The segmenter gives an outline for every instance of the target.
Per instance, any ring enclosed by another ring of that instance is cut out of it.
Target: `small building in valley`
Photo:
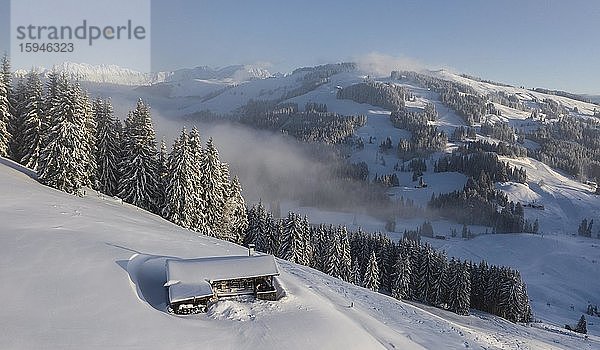
[[[208,303],[224,297],[251,295],[258,299],[271,300],[277,300],[277,291],[274,281],[274,277],[280,274],[275,260],[272,255],[257,255],[251,254],[247,256],[226,256],[206,257],[194,259],[170,259],[166,260],[167,281],[164,286],[168,288],[168,297],[171,310],[175,313],[182,314],[204,311]]]

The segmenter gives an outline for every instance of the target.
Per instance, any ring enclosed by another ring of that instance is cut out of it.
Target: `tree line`
[[[526,287],[518,271],[505,267],[489,265],[484,261],[477,264],[470,261],[462,261],[453,258],[449,260],[443,251],[437,251],[427,244],[422,244],[415,240],[405,239],[395,242],[385,235],[380,233],[372,234],[361,231],[349,232],[345,226],[311,225],[307,218],[290,211],[285,218],[276,218],[259,202],[248,209],[248,226],[244,240],[245,244],[255,244],[258,250],[313,268],[348,282],[401,299],[423,302],[467,316],[470,308],[481,310],[498,315],[514,322],[529,322],[532,317]]]
[[[405,106],[405,101],[413,98],[412,93],[407,89],[398,85],[371,81],[355,84],[337,90],[337,99],[347,99],[359,103],[366,103],[386,109],[390,111],[394,111]]]
[[[492,182],[503,182],[512,181],[522,183],[526,183],[527,179],[527,174],[525,169],[512,167],[506,162],[501,161],[496,153],[488,152],[481,150],[477,150],[484,144],[475,144],[475,146],[468,146],[460,148],[451,154],[440,157],[434,164],[434,172],[459,172],[471,177],[478,177],[483,171]]]
[[[366,117],[362,115],[345,116],[327,111],[327,104],[306,103],[304,111],[300,111],[298,105],[294,103],[283,103],[279,104],[274,101],[251,100],[240,109],[238,119],[240,123],[256,128],[282,132],[304,142],[320,142],[330,144],[336,144],[348,141],[356,129],[366,124]]]

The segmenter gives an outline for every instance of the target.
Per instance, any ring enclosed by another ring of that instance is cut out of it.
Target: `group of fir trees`
[[[524,219],[524,209],[521,203],[509,201],[507,195],[495,188],[494,183],[486,172],[482,171],[477,178],[469,177],[463,189],[437,195],[433,194],[428,204],[428,208],[435,210],[439,216],[454,218],[460,223],[481,225],[494,227],[494,233],[507,233],[524,232],[537,233],[539,226],[537,220],[532,223]]]
[[[531,151],[531,156],[550,166],[561,169],[583,180],[600,180],[600,122],[595,118],[581,118],[561,114],[555,122],[545,123],[537,129],[527,134],[527,138],[537,143],[541,146]]]
[[[526,288],[518,271],[498,266],[488,266],[486,262],[475,264],[469,261],[448,260],[444,252],[437,251],[427,244],[420,244],[417,240],[403,239],[396,243],[383,234],[370,234],[360,231],[348,232],[345,226],[311,225],[307,218],[291,212],[284,218],[276,218],[260,203],[248,208],[248,226],[244,239],[244,244],[256,244],[256,249],[301,264],[312,267],[330,275],[369,289],[391,295],[396,298],[423,302],[464,315],[469,314],[470,307],[495,314],[515,322],[528,322],[532,317]]]
[[[181,226],[241,244],[247,226],[245,205],[238,179],[230,177],[227,164],[220,161],[217,149],[210,139],[203,148],[198,131],[194,129],[189,133],[184,129],[168,155],[164,141],[159,151],[149,107],[139,99],[134,110],[129,113],[123,125],[114,114],[110,101],[99,99],[92,102],[79,83],[70,81],[66,75],[52,72],[48,75],[45,88],[38,73],[31,71],[11,89],[10,74],[2,75],[0,81],[0,155],[6,156],[36,171],[40,182],[68,193],[83,195],[85,188],[91,188],[110,196],[117,196],[126,202],[158,214]],[[10,72],[6,59],[5,68]]]
[[[305,105],[305,111],[300,111],[297,103],[283,103],[279,104],[275,101],[250,100],[247,104],[240,108],[238,118],[241,123],[256,128],[282,132],[304,142],[320,142],[330,144],[337,144],[346,141],[354,134],[355,130],[366,123],[365,115],[347,116],[327,111],[327,106],[323,104],[309,103]]]
[[[477,145],[474,146],[460,148],[451,154],[440,157],[434,164],[434,172],[459,172],[471,177],[477,177],[483,172],[489,177],[492,182],[503,182],[512,181],[522,183],[527,181],[526,169],[512,167],[506,162],[499,160],[498,155],[494,153],[476,150]]]
[[[405,105],[405,101],[414,99],[413,95],[407,88],[393,84],[369,81],[348,86],[337,91],[337,99],[348,99],[360,103],[366,103],[386,109],[390,111],[394,111],[404,107]]]
[[[589,220],[589,223],[587,218],[584,218],[581,222],[578,228],[578,235],[586,237],[592,237],[592,232],[594,221],[593,219]]]
[[[433,104],[427,104],[424,109],[409,109],[404,106],[394,111],[390,115],[390,120],[396,128],[405,129],[411,132],[411,138],[407,140],[402,138],[397,145],[398,156],[403,159],[408,159],[419,156],[426,156],[433,152],[439,151],[445,148],[448,140],[446,133],[440,130],[434,125],[428,123],[437,119],[438,114]]]
[[[497,143],[493,143],[485,141],[477,140],[479,141],[469,141],[458,147],[458,152],[465,154],[482,153],[496,153],[497,155],[510,157],[512,158],[523,157],[527,157],[527,148],[521,146],[516,144],[512,144],[506,143],[501,141]]]
[[[165,146],[161,147],[159,167],[164,169],[158,180],[164,190],[161,212],[165,218],[183,227],[195,230],[223,239],[241,244],[247,225],[246,213],[244,200],[241,194],[241,186],[236,176],[231,180],[227,164],[219,160],[218,152],[211,138],[203,149],[198,131],[194,128],[188,133],[184,128],[174,143],[170,154],[166,155]]]

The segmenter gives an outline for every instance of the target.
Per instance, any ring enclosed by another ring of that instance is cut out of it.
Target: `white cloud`
[[[360,70],[368,74],[376,76],[387,76],[394,70],[406,70],[419,71],[427,67],[424,64],[414,59],[404,56],[393,56],[376,52],[372,52],[358,57],[354,60],[356,61]]]

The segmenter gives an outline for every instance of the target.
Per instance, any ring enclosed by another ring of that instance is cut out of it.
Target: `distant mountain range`
[[[168,72],[162,72],[144,73],[114,65],[94,65],[82,63],[65,62],[52,68],[37,68],[41,75],[45,75],[53,69],[59,72],[63,72],[73,77],[83,81],[132,86],[149,85],[166,82],[172,82],[196,80],[216,81],[224,83],[234,84],[255,79],[262,79],[274,76],[267,70],[258,66],[248,65],[234,65],[217,68],[213,68],[206,66],[202,66],[177,70]],[[24,70],[17,70],[14,75],[22,76],[28,72]]]

